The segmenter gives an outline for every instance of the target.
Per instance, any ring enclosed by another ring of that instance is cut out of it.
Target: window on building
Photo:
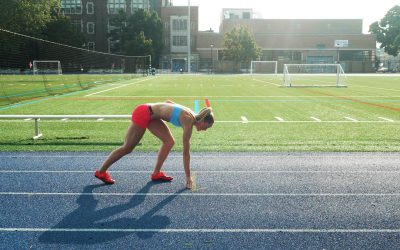
[[[87,14],[94,14],[94,3],[92,2],[87,2],[86,6],[87,12]]]
[[[73,26],[75,31],[78,32],[83,32],[83,29],[82,20],[71,20],[72,26]]]
[[[187,20],[185,19],[174,19],[172,22],[172,30],[176,31],[181,30],[187,30]]]
[[[87,25],[87,33],[90,34],[94,34],[95,32],[95,24],[92,22],[88,22]]]
[[[250,16],[250,12],[243,12],[242,16],[244,20],[245,19],[250,19],[251,15]]]
[[[111,17],[108,21],[108,33],[112,32],[114,30],[122,30],[122,28],[119,24],[119,22],[112,18]],[[123,23],[122,25],[124,25]]]
[[[131,0],[131,4],[132,12],[133,13],[139,9],[143,9],[147,10],[151,7],[150,6],[149,0]]]
[[[187,46],[187,36],[173,36],[173,41],[172,45],[175,46]]]
[[[108,0],[108,6],[107,4],[108,9],[108,13],[111,14],[118,14],[119,11],[125,11],[125,9],[126,5],[125,0]]]
[[[88,43],[87,47],[88,45],[88,50],[93,50],[94,52],[95,48],[95,42],[88,42]]]
[[[108,48],[109,46],[108,52],[111,53],[116,53],[121,52],[120,49],[119,39],[114,41],[109,38],[108,41]]]
[[[340,51],[340,60],[343,61],[368,61],[369,59],[369,55],[368,51]]]
[[[239,19],[239,16],[233,13],[229,13],[229,19]]]
[[[62,0],[61,3],[61,9],[64,13],[69,14],[82,14],[82,4],[81,0]]]

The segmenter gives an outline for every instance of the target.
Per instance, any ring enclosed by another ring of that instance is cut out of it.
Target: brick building
[[[346,72],[373,72],[374,68],[376,48],[376,36],[371,34],[362,34],[362,19],[267,19],[253,18],[251,9],[236,10],[224,9],[221,18],[220,33],[204,32],[199,32],[197,43],[197,50],[200,54],[200,61],[205,62],[213,62],[215,71],[221,71],[222,67],[221,60],[219,51],[223,50],[223,35],[238,26],[246,26],[253,33],[257,44],[261,47],[263,52],[260,60],[271,61],[278,61],[278,71],[282,72],[283,64],[288,63],[335,63],[339,61]],[[338,48],[334,45],[335,40],[348,40],[348,47]],[[214,57],[211,61],[211,53]]]
[[[257,43],[261,47],[263,52],[261,60],[272,61],[278,61],[278,71],[282,71],[283,63],[334,63],[339,61],[346,72],[373,72],[374,68],[376,48],[376,35],[362,34],[362,19],[262,19],[251,9],[223,9],[221,13],[221,20],[219,33],[211,31],[198,31],[199,15],[199,6],[190,6],[190,50],[191,72],[206,72],[212,70],[216,72],[224,72],[227,68],[221,57],[224,34],[239,25],[248,27],[253,33]],[[86,35],[88,43],[83,46],[89,49],[105,52],[111,52],[113,44],[108,40],[108,34],[111,28],[109,20],[121,9],[131,15],[137,8],[156,10],[164,24],[164,47],[159,65],[162,70],[171,71],[188,70],[188,6],[171,6],[170,0],[62,0],[62,11],[71,17],[76,27]],[[338,50],[334,45],[334,40],[347,40],[349,45]],[[242,64],[242,68],[247,68],[248,66]]]
[[[161,19],[164,25],[164,47],[163,54],[160,60],[160,67],[164,70],[171,70],[176,72],[180,70],[188,71],[187,67],[188,63],[188,37],[189,33],[188,28],[188,6],[170,6],[161,8]],[[199,56],[197,52],[198,26],[198,6],[190,6],[190,35],[191,71],[195,72],[199,70]]]
[[[110,24],[110,19],[116,15],[121,10],[125,12],[129,15],[133,14],[138,9],[155,10],[160,16],[162,7],[170,5],[170,0],[61,0],[61,10],[70,17],[77,30],[83,32],[88,42],[82,46],[88,49],[104,52],[110,52],[112,47],[112,42],[111,44],[108,38],[109,32],[112,27]]]

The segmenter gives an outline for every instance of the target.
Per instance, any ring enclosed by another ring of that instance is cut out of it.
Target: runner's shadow
[[[143,188],[126,203],[116,205],[96,210],[99,202],[92,193],[96,188],[104,186],[102,184],[96,185],[90,185],[85,187],[82,195],[78,197],[77,202],[80,206],[68,215],[50,230],[45,232],[39,237],[39,241],[43,243],[53,244],[93,244],[110,241],[133,233],[138,228],[137,237],[145,239],[152,237],[157,231],[157,229],[163,229],[168,227],[171,222],[168,216],[154,215],[172,201],[176,197],[187,189],[182,189],[169,196],[160,202],[139,218],[126,217],[111,219],[115,216],[133,209],[141,204],[145,199],[147,194],[151,188],[160,183],[148,182]],[[107,196],[101,196],[103,200]],[[145,229],[152,229],[147,231]]]

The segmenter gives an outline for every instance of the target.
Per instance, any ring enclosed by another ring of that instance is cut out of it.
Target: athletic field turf
[[[0,115],[19,114],[34,115],[129,115],[134,107],[141,103],[164,101],[168,99],[196,110],[204,107],[204,99],[209,99],[216,118],[214,127],[205,132],[195,133],[192,137],[192,151],[336,151],[344,152],[353,151],[400,151],[399,125],[400,121],[400,75],[347,75],[347,88],[319,88],[315,87],[301,88],[283,88],[281,76],[222,75],[166,75],[141,77],[103,84],[92,88],[70,93],[47,96],[14,104],[0,106]],[[108,151],[123,143],[124,133],[129,124],[129,119],[106,119],[98,121],[94,119],[40,120],[40,127],[43,137],[38,140],[33,140],[34,130],[34,120],[0,119],[0,150],[19,150]],[[161,144],[152,136],[147,133],[136,150],[145,151],[157,151]],[[181,138],[181,129],[170,126],[177,142],[173,150],[180,151],[182,147]],[[19,82],[8,77],[8,82]],[[310,80],[315,81],[317,76]]]

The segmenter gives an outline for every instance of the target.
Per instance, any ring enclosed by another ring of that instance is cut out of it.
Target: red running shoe
[[[95,177],[101,180],[102,181],[106,184],[114,184],[115,182],[115,180],[111,178],[112,177],[108,174],[110,173],[104,172],[102,173],[98,171],[95,172]]]
[[[163,172],[158,172],[160,173],[152,174],[151,176],[151,180],[154,181],[172,181],[173,179],[173,177],[165,175]]]

